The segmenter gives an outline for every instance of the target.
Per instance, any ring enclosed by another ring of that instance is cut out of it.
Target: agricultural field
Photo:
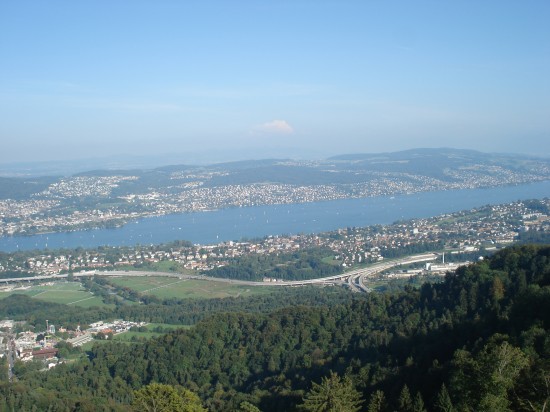
[[[161,299],[170,298],[186,298],[193,299],[237,297],[242,296],[250,296],[260,294],[266,294],[272,292],[273,288],[257,286],[237,285],[225,282],[218,282],[209,280],[189,279],[181,279],[170,277],[160,277],[155,276],[147,277],[126,277],[109,278],[110,283],[129,288],[143,294],[153,295]]]
[[[71,305],[82,307],[103,306],[111,306],[105,304],[100,297],[94,295],[83,289],[80,283],[76,282],[61,282],[46,282],[38,285],[18,286],[0,291],[0,299],[8,296],[12,294],[23,294],[33,298],[56,303]]]

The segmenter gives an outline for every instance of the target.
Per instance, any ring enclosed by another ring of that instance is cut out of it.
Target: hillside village
[[[147,324],[143,322],[135,322],[119,319],[111,321],[98,321],[89,325],[77,326],[74,330],[61,326],[57,328],[55,324],[46,324],[42,330],[28,330],[27,322],[8,320],[0,320],[0,358],[7,356],[15,360],[19,360],[23,362],[29,362],[35,360],[41,360],[46,368],[50,369],[62,362],[68,355],[68,348],[79,347],[96,339],[111,339],[115,335],[130,331],[133,328],[142,328]],[[18,331],[21,327],[25,331]]]

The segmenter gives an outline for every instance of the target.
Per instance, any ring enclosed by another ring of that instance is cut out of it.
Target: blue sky
[[[550,155],[550,1],[196,1],[4,1],[0,2],[0,163],[23,161],[89,158],[111,155],[145,155],[182,154],[182,161],[211,156],[212,160],[270,157],[317,158],[339,153],[392,151],[417,147],[453,147],[492,151]]]

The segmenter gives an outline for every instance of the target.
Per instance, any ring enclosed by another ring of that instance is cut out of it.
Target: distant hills
[[[169,165],[148,169],[97,169],[66,176],[10,177],[0,178],[0,235],[18,235],[120,226],[132,220],[150,216],[277,204],[290,204],[418,193],[422,192],[493,187],[550,180],[550,158],[539,158],[521,155],[491,154],[473,151],[443,148],[439,149],[417,149],[391,153],[342,155],[322,160],[265,159],[203,165]]]
[[[246,185],[258,183],[274,183],[296,185],[331,185],[354,184],[370,181],[384,177],[396,177],[408,179],[436,179],[442,182],[454,182],[479,179],[486,182],[480,186],[491,186],[490,179],[495,178],[494,185],[550,179],[550,159],[530,156],[509,154],[484,153],[471,150],[442,148],[438,149],[416,149],[386,153],[347,154],[335,156],[322,160],[312,160],[272,159],[240,161],[207,165],[170,165],[149,169],[110,169],[92,170],[76,173],[71,176],[13,177],[0,177],[0,199],[24,199],[43,191],[50,185],[64,178],[84,176],[102,177],[115,176],[135,176],[137,179],[118,182],[115,192],[117,196],[126,195],[152,188],[160,189],[172,187],[176,183],[199,181],[203,187],[216,187],[230,185]]]

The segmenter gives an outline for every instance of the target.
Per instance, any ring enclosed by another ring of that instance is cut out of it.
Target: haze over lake
[[[86,247],[96,247],[101,245],[118,246],[129,246],[137,244],[155,244],[178,240],[188,240],[194,243],[209,244],[232,240],[282,234],[313,233],[354,226],[358,227],[376,224],[388,224],[401,219],[428,217],[486,205],[510,202],[524,199],[550,197],[550,180],[538,183],[483,189],[475,189],[417,193],[409,195],[388,196],[286,205],[273,205],[226,209],[208,212],[177,214],[146,218],[135,221],[117,229],[104,229],[0,238],[0,251]]]

